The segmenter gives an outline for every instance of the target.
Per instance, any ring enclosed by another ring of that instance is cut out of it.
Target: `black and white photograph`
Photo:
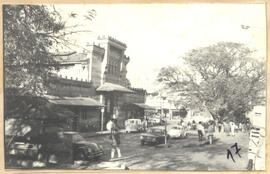
[[[266,8],[264,3],[248,4],[189,3],[111,4],[21,4],[2,4],[3,24],[4,111],[4,149],[5,169],[26,170],[32,169],[45,170],[70,169],[79,170],[184,171],[258,171],[266,169],[266,53]]]

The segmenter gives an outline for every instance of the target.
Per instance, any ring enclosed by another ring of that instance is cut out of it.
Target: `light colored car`
[[[24,142],[14,142],[11,146],[11,147],[8,153],[9,153],[9,155],[15,156],[30,157],[34,158],[36,157],[38,153],[38,149],[37,145]]]
[[[126,133],[135,132],[139,132],[143,130],[143,126],[141,120],[139,119],[129,119],[125,121],[125,131]]]
[[[189,134],[185,131],[187,130],[182,127],[184,126],[174,126],[176,127],[172,127],[168,132],[168,135],[172,138],[186,138],[188,135]]]

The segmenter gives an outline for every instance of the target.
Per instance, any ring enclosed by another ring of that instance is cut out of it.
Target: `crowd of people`
[[[212,144],[213,142],[213,138],[215,133],[224,133],[228,136],[236,136],[234,135],[238,132],[249,132],[250,126],[250,125],[248,122],[244,123],[245,122],[236,124],[235,122],[229,121],[223,121],[225,122],[211,120],[206,122],[199,121],[197,124],[194,120],[191,122],[186,122],[181,119],[179,123],[180,126],[186,127],[187,130],[197,130],[198,134],[198,140],[201,141],[203,140],[203,137],[209,139],[209,143]]]

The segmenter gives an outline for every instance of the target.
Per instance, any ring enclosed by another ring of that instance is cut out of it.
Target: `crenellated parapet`
[[[105,53],[105,49],[104,48],[99,45],[101,44],[95,44],[95,43],[94,41],[91,45],[91,43],[87,43],[87,49],[83,51],[87,53],[89,57],[92,57],[92,55],[96,55],[101,58],[101,61],[103,61]]]
[[[127,47],[128,46],[124,43],[114,38],[114,37],[102,35],[103,36],[98,36],[98,38],[96,39],[101,40],[107,40],[108,42],[118,44],[120,46],[121,46],[126,49]]]
[[[91,87],[93,85],[91,81],[89,81],[86,79],[82,79],[65,76],[59,75],[56,75],[55,74],[50,77],[50,81],[54,82],[57,81],[59,83],[69,85],[75,86],[86,87]]]

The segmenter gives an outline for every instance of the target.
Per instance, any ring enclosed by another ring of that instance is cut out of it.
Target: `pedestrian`
[[[222,124],[220,120],[218,123],[218,132],[221,133],[222,129]]]
[[[112,145],[111,154],[111,159],[114,159],[115,155],[115,152],[117,152],[118,158],[121,158],[122,154],[121,156],[120,143],[120,134],[118,128],[119,127],[116,127],[112,129],[111,134]]]
[[[142,123],[143,127],[143,131],[146,131],[148,126],[147,119],[145,118]]]
[[[215,129],[214,123],[211,121],[210,120],[208,128],[208,132],[207,135],[208,133],[209,144],[212,144],[213,142],[214,133]]]
[[[197,126],[198,135],[199,141],[202,141],[202,138],[205,133],[205,131],[201,121],[200,121],[198,125]]]
[[[228,137],[230,134],[231,129],[230,131],[231,127],[228,121],[224,122],[224,131]]]
[[[196,123],[194,119],[192,122],[192,130],[196,130]]]
[[[190,120],[187,125],[187,129],[190,130],[191,130],[191,125]]]
[[[230,128],[232,137],[233,136],[235,136],[235,127],[236,127],[234,122],[230,122]]]
[[[243,124],[241,123],[239,123],[239,131],[242,132],[243,132]]]
[[[112,131],[112,129],[116,126],[113,118],[111,118],[106,125],[106,127],[108,131]]]

